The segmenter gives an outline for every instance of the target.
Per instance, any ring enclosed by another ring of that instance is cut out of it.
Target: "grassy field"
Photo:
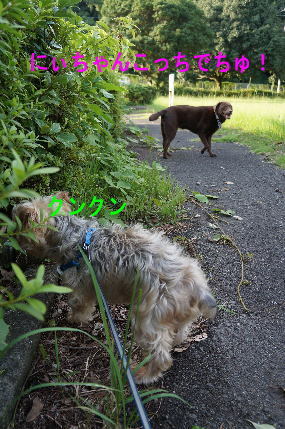
[[[232,118],[224,123],[222,130],[223,136],[219,141],[232,142],[236,142],[250,146],[254,152],[265,154],[278,165],[285,168],[285,101],[280,99],[257,98],[249,99],[233,98],[225,100],[231,102],[233,106],[233,114]],[[203,105],[213,105],[222,100],[218,99],[205,97],[201,98],[197,97],[177,96],[175,99],[175,105],[182,104],[194,105],[198,106]],[[153,112],[160,110],[168,106],[168,97],[161,96],[156,98],[151,106]],[[216,140],[214,135],[213,141]]]

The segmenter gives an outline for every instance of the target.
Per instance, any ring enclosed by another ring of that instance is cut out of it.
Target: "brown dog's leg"
[[[169,151],[168,151],[171,141],[175,138],[177,131],[177,127],[176,127],[171,124],[169,124],[162,119],[161,123],[161,127],[163,138],[163,158],[167,159],[167,157],[171,155]]]
[[[204,147],[201,151],[201,155],[202,154],[207,150],[208,150],[208,141],[205,135],[201,134],[199,134],[199,136],[201,140],[201,141],[204,145]]]
[[[161,131],[163,139],[163,158],[167,159],[167,146],[166,148],[167,137],[164,130],[164,124],[162,119],[161,122]]]
[[[199,136],[201,140],[204,145],[204,147],[201,151],[202,155],[206,150],[209,152],[210,157],[216,157],[216,155],[212,153],[211,148],[211,136],[207,136],[207,137],[203,134],[199,134]]]
[[[208,150],[210,157],[216,157],[217,155],[213,153],[212,154],[211,147],[211,141],[212,135],[209,135],[207,141],[208,139]]]

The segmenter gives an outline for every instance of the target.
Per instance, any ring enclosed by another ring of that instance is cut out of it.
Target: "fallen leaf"
[[[195,342],[199,342],[207,338],[207,333],[205,333],[199,334],[193,337],[192,335],[191,337],[191,331],[184,343],[174,348],[174,351],[180,353],[186,350],[190,347],[191,343]]]
[[[241,221],[242,219],[243,221],[243,218],[239,216],[235,215],[232,217],[234,218]]]
[[[212,199],[218,199],[219,197],[214,195],[208,194],[206,194],[206,197]],[[214,184],[213,186],[215,186]]]
[[[181,347],[176,347],[175,346],[174,351],[180,353],[188,349],[190,345],[191,344],[187,344],[187,346]]]
[[[251,423],[252,423],[255,428],[256,429],[277,429],[273,426],[268,424],[258,424],[253,422],[249,420],[247,420]]]
[[[194,342],[199,342],[207,338],[207,336],[208,338],[207,333],[204,332],[204,333],[197,335],[191,340]]]
[[[200,202],[208,204],[209,200],[204,194],[201,194],[197,192],[193,192],[193,194],[195,198],[196,199]]]
[[[218,226],[209,222],[208,225],[210,228],[215,229],[220,228]]]
[[[216,234],[212,237],[211,241],[217,242],[221,240],[222,238],[222,234]]]
[[[216,208],[212,209],[212,211],[222,215],[228,216],[232,216],[236,213],[232,210],[224,210]]]
[[[37,397],[35,398],[34,398],[32,407],[28,414],[26,418],[26,422],[31,422],[35,420],[40,414],[43,408],[43,404],[39,398]]]

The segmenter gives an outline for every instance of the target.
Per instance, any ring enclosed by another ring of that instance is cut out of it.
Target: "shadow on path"
[[[245,276],[247,283],[242,286],[242,296],[250,311],[244,311],[237,298],[237,285],[240,279],[240,264],[237,252],[229,246],[214,243],[208,240],[217,232],[209,225],[210,219],[200,208],[188,203],[186,207],[190,217],[188,233],[190,238],[197,237],[195,246],[203,268],[207,274],[210,285],[221,307],[214,323],[209,326],[208,338],[204,341],[193,343],[190,348],[182,353],[173,353],[174,365],[165,375],[161,384],[165,388],[180,395],[191,404],[191,409],[178,401],[164,400],[153,423],[154,428],[191,429],[192,425],[198,425],[206,429],[241,429],[252,428],[247,419],[255,422],[272,424],[278,429],[285,428],[284,380],[284,361],[285,241],[285,172],[252,153],[244,146],[218,142],[222,129],[214,137],[213,151],[218,155],[214,158],[199,154],[202,146],[195,135],[185,131],[179,131],[171,147],[176,149],[170,159],[164,160],[160,150],[150,150],[144,147],[135,148],[141,159],[159,161],[183,187],[206,194],[214,194],[220,198],[213,203],[217,208],[234,210],[243,220],[228,218],[221,224],[226,234],[232,237],[248,260],[245,266]],[[134,114],[129,117],[136,125],[146,128],[151,136],[161,139],[160,130],[160,120],[151,123],[146,119],[148,115]],[[187,146],[190,150],[180,149]]]

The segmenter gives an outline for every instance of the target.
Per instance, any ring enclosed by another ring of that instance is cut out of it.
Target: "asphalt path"
[[[226,210],[233,210],[240,219],[224,217],[222,222],[212,221],[203,210],[189,202],[185,205],[189,215],[187,234],[195,243],[196,251],[219,305],[218,315],[208,329],[208,336],[205,340],[193,343],[190,348],[181,353],[173,353],[174,365],[164,376],[161,386],[179,395],[190,403],[191,407],[172,399],[164,400],[153,422],[153,428],[174,429],[190,429],[195,425],[208,429],[248,429],[253,427],[248,421],[271,424],[277,429],[285,429],[284,376],[284,344],[285,248],[285,171],[266,161],[262,157],[250,152],[248,148],[239,144],[218,142],[223,130],[219,131],[214,139],[213,152],[217,154],[216,159],[200,153],[202,145],[194,134],[180,130],[171,146],[174,155],[167,160],[162,159],[161,148],[152,150],[142,146],[135,148],[140,158],[161,163],[176,181],[190,192],[195,191],[205,194],[210,194],[220,197],[206,207],[209,212],[214,207]],[[232,238],[240,251],[246,258],[244,277],[246,281],[241,287],[241,296],[250,311],[245,311],[238,300],[237,287],[241,277],[241,266],[238,251],[228,244],[218,244],[210,240],[220,231],[214,229],[213,225],[221,226],[225,234]],[[148,129],[148,134],[161,140],[159,120],[150,123],[142,114],[134,114],[129,117],[136,125]]]

